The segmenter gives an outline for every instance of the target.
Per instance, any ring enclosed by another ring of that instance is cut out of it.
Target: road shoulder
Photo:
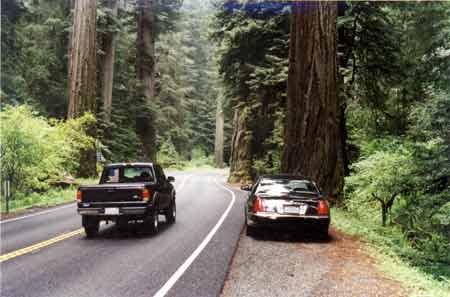
[[[244,296],[248,297],[259,296],[362,296],[370,297],[381,296],[407,296],[407,292],[400,283],[387,277],[376,268],[375,260],[364,251],[363,244],[355,237],[336,231],[332,229],[329,240],[324,241],[315,239],[311,236],[276,232],[265,232],[261,237],[251,238],[242,233],[229,273],[223,288],[221,296],[225,297]]]

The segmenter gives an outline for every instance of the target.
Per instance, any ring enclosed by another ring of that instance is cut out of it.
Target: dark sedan
[[[302,227],[309,226],[321,236],[324,237],[328,236],[328,230],[330,222],[330,216],[329,205],[326,199],[321,193],[315,183],[309,180],[299,176],[287,175],[266,175],[260,177],[255,185],[250,185],[242,186],[241,189],[250,192],[245,208],[247,235],[251,236],[256,235],[258,229],[265,227],[272,227],[276,226],[290,228]]]

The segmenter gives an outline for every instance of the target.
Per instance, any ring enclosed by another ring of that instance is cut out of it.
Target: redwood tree
[[[137,131],[141,138],[143,145],[144,158],[152,161],[156,161],[156,133],[154,121],[154,117],[152,113],[152,106],[154,105],[155,89],[155,4],[155,0],[137,0],[137,25],[138,29],[137,40],[137,64],[136,66],[138,79],[141,81],[142,89],[142,97],[148,109],[142,111],[137,117]]]
[[[282,172],[299,174],[312,179],[317,182],[323,191],[330,193],[339,192],[343,182],[343,176],[340,156],[342,151],[341,133],[339,128],[340,122],[340,103],[337,91],[337,32],[336,28],[337,8],[337,2],[295,2],[292,8],[289,62],[287,117],[284,140],[285,145],[282,160]]]
[[[111,32],[104,38],[103,43],[104,56],[103,60],[102,79],[102,91],[103,107],[105,114],[105,119],[110,122],[112,107],[112,92],[113,88],[114,68],[115,54],[116,32]],[[111,17],[117,17],[118,9],[118,0],[110,0],[105,2],[107,6],[111,11]]]
[[[215,163],[216,167],[221,168],[225,167],[224,166],[223,154],[224,150],[224,114],[221,100],[218,100],[216,109],[216,113],[215,146],[214,154],[215,156]]]
[[[68,118],[73,118],[81,116],[86,112],[95,113],[96,105],[96,0],[76,0],[74,3],[74,11],[72,33],[70,40],[69,66],[68,81],[69,102],[68,109]],[[80,163],[79,175],[83,177],[92,176],[96,175],[96,160],[95,147],[82,152]],[[88,135],[96,137],[96,127],[88,127]]]

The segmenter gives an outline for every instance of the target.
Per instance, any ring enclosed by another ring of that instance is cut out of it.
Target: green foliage
[[[47,191],[43,192],[21,193],[16,193],[14,200],[10,201],[9,206],[9,211],[16,212],[24,209],[33,207],[34,208],[49,207],[61,204],[75,201],[75,194],[78,187],[78,184],[72,185],[66,188],[52,187]],[[98,179],[81,179],[76,181],[81,184],[94,184],[98,183]],[[1,207],[2,213],[4,209],[4,205],[2,202]]]
[[[17,1],[15,13],[6,10],[5,15],[13,14],[10,18],[6,18],[7,25],[5,34],[9,37],[2,45],[2,96],[5,103],[30,103],[45,114],[56,117],[63,117],[67,111],[66,92],[68,31],[70,24],[68,17],[69,9],[63,1],[45,0],[36,5],[32,5],[27,1]],[[3,22],[3,9],[2,11],[2,26]],[[4,33],[2,28],[2,38]]]
[[[284,140],[283,138],[284,122],[284,114],[283,110],[278,110],[275,115],[275,119],[274,128],[271,132],[269,136],[264,142],[264,146],[271,148],[267,150],[265,155],[262,158],[253,160],[253,170],[257,176],[264,174],[275,174],[280,172],[281,166],[281,157]]]
[[[95,123],[95,119],[92,115],[88,114],[75,120],[70,120],[65,122],[54,120],[49,120],[37,114],[30,106],[24,105],[16,107],[6,106],[0,114],[2,123],[1,140],[1,174],[2,180],[10,180],[13,194],[47,190],[51,182],[57,181],[67,174],[74,174],[78,168],[79,154],[81,149],[85,149],[93,145],[93,139],[87,136],[85,132],[87,126]]]
[[[247,150],[236,154],[239,160],[231,159],[231,177],[234,181],[251,179],[264,172],[276,172],[279,168],[279,157],[281,153],[282,137],[279,133],[283,124],[280,122],[285,112],[289,38],[289,17],[287,13],[274,13],[256,8],[249,13],[244,2],[241,9],[230,9],[226,6],[233,1],[224,1],[219,7],[215,17],[212,37],[217,44],[216,56],[221,82],[222,92],[225,98],[224,107],[226,121],[232,122],[235,112],[239,112],[238,121],[233,123],[235,129],[244,129],[233,133],[246,135],[245,141],[250,144],[233,150]]]
[[[158,163],[162,165],[165,168],[181,168],[183,165],[182,160],[180,156],[176,150],[174,144],[169,140],[163,143],[160,148],[157,154]]]
[[[450,237],[448,219],[449,215],[448,206],[450,191],[450,98],[449,77],[450,4],[431,2],[424,5],[417,3],[385,3],[351,2],[346,15],[339,20],[339,39],[342,55],[341,63],[347,109],[346,114],[348,137],[349,159],[353,164],[351,174],[346,180],[346,204],[352,212],[365,220],[380,223],[378,206],[385,204],[391,215],[391,228],[401,231],[404,242],[416,253],[413,257],[431,266],[441,262],[448,263],[448,249]],[[391,196],[398,193],[391,206],[387,205]]]
[[[394,150],[378,150],[357,162],[352,165],[352,175],[346,178],[345,183],[346,191],[351,198],[347,201],[347,206],[360,214],[371,217],[374,215],[373,211],[380,202],[386,204],[392,199],[399,198],[405,192],[411,187],[414,182],[412,178],[412,174],[414,170],[414,164],[411,152],[401,146]],[[392,204],[396,201],[392,200]]]
[[[208,155],[201,147],[198,146],[193,149],[191,154],[192,158],[191,159],[187,164],[188,167],[198,168],[205,167],[213,167],[214,163],[212,155]]]

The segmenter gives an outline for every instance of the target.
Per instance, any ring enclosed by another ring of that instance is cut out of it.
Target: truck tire
[[[99,222],[98,218],[89,216],[82,216],[82,224],[84,228],[86,235],[87,238],[93,238],[97,236],[99,231]]]
[[[169,208],[167,209],[165,213],[166,221],[169,223],[174,223],[176,220],[176,204],[175,200],[173,200]]]
[[[151,215],[147,216],[144,220],[144,224],[146,228],[151,234],[155,234],[158,233],[159,229],[159,220],[158,216],[159,212],[157,208],[155,207]]]

